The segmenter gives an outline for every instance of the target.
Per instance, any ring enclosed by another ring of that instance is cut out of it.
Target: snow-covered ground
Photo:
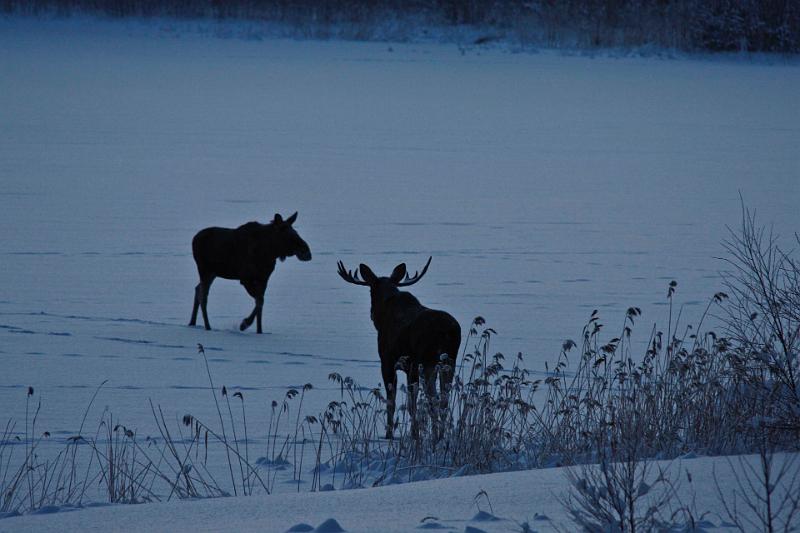
[[[205,345],[216,384],[244,392],[254,442],[263,444],[270,400],[282,398],[287,388],[314,384],[303,405],[313,415],[339,392],[326,378],[332,370],[374,387],[380,378],[367,292],[336,277],[336,260],[354,266],[364,261],[383,274],[404,260],[415,271],[432,254],[431,270],[413,291],[424,303],[450,311],[465,327],[478,314],[499,332],[493,348],[508,354],[524,352],[529,369],[541,371],[567,337],[576,337],[592,309],[599,308],[605,322],[622,325],[624,309],[633,305],[643,308],[642,338],[663,315],[667,282],[675,278],[686,318],[694,319],[719,285],[720,241],[739,219],[739,193],[766,220],[787,233],[798,230],[800,191],[800,70],[796,64],[567,56],[559,53],[515,54],[500,49],[460,51],[451,45],[220,39],[181,30],[180,24],[37,20],[0,19],[0,400],[3,418],[24,419],[26,387],[33,386],[43,405],[37,428],[50,431],[55,446],[75,432],[96,386],[108,379],[88,417],[91,424],[107,406],[119,420],[143,435],[154,431],[148,398],[161,405],[170,418],[192,413],[208,421],[216,416],[197,342]],[[239,284],[218,280],[208,301],[213,332],[187,328],[196,277],[189,244],[195,232],[208,225],[228,226],[300,212],[296,227],[315,253],[312,263],[282,262],[269,282],[264,314],[267,336],[236,329],[253,304]],[[284,495],[278,500],[211,502],[209,509],[240,505],[261,511],[301,504]],[[469,513],[474,481],[459,480],[443,492],[463,495],[462,521]],[[318,495],[320,499],[373,497],[414,488],[390,488],[356,495]],[[555,472],[509,476],[535,485]],[[132,507],[129,517],[152,512]]]
[[[560,501],[568,494],[567,476],[564,468],[549,469],[473,476],[357,490],[217,499],[188,502],[119,506],[101,506],[54,514],[46,513],[10,518],[0,521],[0,531],[16,531],[27,529],[38,531],[240,531],[285,532],[302,525],[311,526],[292,530],[338,533],[329,520],[333,519],[344,531],[400,533],[425,529],[471,533],[524,531],[521,524],[527,522],[532,531],[570,531],[575,529]],[[720,494],[731,504],[734,491],[739,489],[726,458],[680,459],[669,463],[656,463],[682,492],[681,498],[662,510],[666,518],[679,507],[687,506],[698,521],[699,531],[730,531],[730,520],[725,514]],[[757,458],[751,456],[745,459],[755,466]],[[783,456],[776,456],[776,464],[782,464]],[[741,469],[737,459],[731,463]]]

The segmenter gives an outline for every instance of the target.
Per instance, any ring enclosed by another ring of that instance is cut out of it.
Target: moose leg
[[[419,434],[416,411],[417,403],[417,395],[419,384],[419,371],[417,367],[414,363],[410,363],[407,375],[408,401],[408,410],[411,421],[411,430],[413,438],[418,438]]]
[[[257,334],[262,334],[262,319],[263,301],[263,296],[256,299],[256,306],[257,312],[256,316],[257,330]]]
[[[194,299],[193,308],[189,324],[189,326],[195,326],[196,324],[197,315],[200,304],[200,295],[201,291],[202,283],[199,283],[196,287],[194,293]]]
[[[439,381],[440,395],[439,399],[440,409],[444,411],[448,408],[449,396],[453,383],[455,372],[455,362],[459,346],[455,344],[455,348],[451,347],[448,352],[446,361],[441,361],[439,372]]]
[[[253,321],[257,319],[257,333],[262,334],[262,319],[263,297],[266,288],[265,284],[251,281],[242,281],[242,284],[255,301],[255,305],[252,311],[240,324],[240,331],[244,331],[252,325]]]
[[[211,278],[202,279],[196,290],[196,295],[198,295],[200,300],[200,306],[204,322],[205,330],[210,330],[211,329],[208,318],[207,309],[207,302],[211,284],[215,278],[211,277]]]
[[[266,289],[266,284],[262,284],[260,287],[260,296],[256,298],[256,306],[257,312],[256,316],[257,328],[257,333],[260,334],[262,333],[262,315],[264,299],[264,293]]]
[[[397,378],[396,371],[393,365],[381,363],[382,374],[387,396],[387,413],[386,436],[387,439],[393,439],[394,420],[397,384]]]
[[[251,326],[255,319],[256,313],[256,308],[254,307],[253,311],[246,317],[242,320],[239,327],[240,331],[244,331]]]

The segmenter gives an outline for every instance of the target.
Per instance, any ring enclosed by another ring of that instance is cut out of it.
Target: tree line
[[[653,45],[689,51],[737,51],[793,53],[800,52],[800,1],[796,0],[324,0],[0,0],[0,9],[9,13],[47,14],[59,16],[86,13],[117,17],[169,17],[218,20],[241,19],[279,23],[294,29],[301,36],[311,37],[340,36],[371,40],[414,38],[420,28],[472,27],[487,34],[483,39],[503,39],[526,45],[593,48],[602,47],[629,47]],[[343,33],[330,30],[343,25],[352,31]],[[386,25],[392,25],[393,31],[386,33]]]

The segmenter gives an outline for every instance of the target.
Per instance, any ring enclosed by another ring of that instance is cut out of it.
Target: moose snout
[[[312,257],[312,256],[311,252],[309,248],[307,248],[300,250],[297,254],[297,258],[301,261],[310,261]]]

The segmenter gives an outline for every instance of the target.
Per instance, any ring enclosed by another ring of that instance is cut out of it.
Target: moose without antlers
[[[398,290],[416,283],[426,274],[432,258],[429,258],[421,273],[408,276],[405,263],[396,266],[389,277],[377,277],[365,263],[359,266],[360,273],[346,270],[342,262],[338,261],[338,273],[346,282],[369,287],[371,298],[371,318],[378,334],[378,346],[382,375],[387,395],[387,421],[386,438],[392,438],[397,384],[396,370],[399,365],[407,373],[409,414],[412,421],[412,433],[416,435],[416,399],[421,367],[428,400],[434,403],[436,396],[436,373],[439,364],[439,408],[446,408],[449,389],[452,384],[455,366],[461,339],[460,325],[451,315],[443,311],[430,309],[424,306],[412,294]]]
[[[257,333],[262,333],[262,311],[264,296],[268,280],[275,268],[277,258],[283,260],[294,255],[301,261],[311,261],[311,253],[308,245],[292,227],[297,217],[295,213],[285,220],[277,213],[270,224],[249,222],[235,229],[215,227],[206,228],[197,233],[192,240],[192,249],[200,279],[196,287],[192,314],[189,325],[193,327],[196,323],[198,307],[202,309],[205,330],[211,330],[207,313],[207,302],[210,286],[216,277],[240,281],[250,296],[255,299],[255,309],[240,323],[240,330],[244,332],[257,318]]]

